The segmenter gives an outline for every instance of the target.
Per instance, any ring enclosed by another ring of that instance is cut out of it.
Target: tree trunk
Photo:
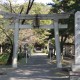
[[[6,65],[11,65],[12,63],[13,51],[13,45],[12,45],[10,54],[8,59]]]
[[[12,64],[12,60],[13,52],[13,43],[11,38],[10,37],[1,26],[0,28],[9,40],[11,45],[11,52],[8,59],[6,64],[8,65]]]
[[[61,36],[61,54],[63,51],[63,36]]]

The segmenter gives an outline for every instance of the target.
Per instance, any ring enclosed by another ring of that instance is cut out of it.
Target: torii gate
[[[18,36],[19,28],[23,28],[21,27],[26,28],[32,28],[32,26],[30,25],[23,25],[19,24],[19,20],[24,20],[22,19],[29,20],[33,20],[34,22],[35,18],[37,20],[53,20],[53,23],[55,24],[49,25],[44,26],[44,25],[40,27],[42,28],[46,28],[51,27],[49,28],[54,28],[55,40],[56,49],[56,53],[57,67],[60,68],[62,67],[61,60],[61,53],[60,49],[59,36],[59,31],[58,27],[59,29],[58,20],[60,19],[64,19],[69,18],[70,13],[66,13],[56,14],[40,14],[36,16],[37,15],[30,15],[16,14],[9,13],[2,11],[0,11],[0,14],[4,16],[4,18],[8,19],[12,19],[16,22],[13,23],[15,23],[13,29],[14,27],[14,41],[13,56],[13,61],[12,66],[13,68],[17,68],[17,58],[18,44]]]

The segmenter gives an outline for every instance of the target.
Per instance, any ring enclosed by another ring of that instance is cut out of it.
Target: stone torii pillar
[[[61,57],[60,42],[59,41],[59,28],[58,19],[54,20],[54,27],[55,25],[54,29],[55,39],[56,51],[56,56],[57,66],[58,68],[62,68]]]
[[[19,28],[19,20],[17,19],[15,20],[14,31],[14,40],[13,53],[13,59],[12,66],[13,68],[17,68],[17,58],[18,46],[18,40]]]

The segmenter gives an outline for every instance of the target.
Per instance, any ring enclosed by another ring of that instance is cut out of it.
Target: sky
[[[35,2],[44,3],[44,4],[49,3],[53,2],[51,1],[53,0],[35,0]],[[26,0],[19,0],[16,2],[21,3],[25,2],[23,1],[28,1]]]
[[[35,0],[35,2],[47,4],[48,3],[53,3],[52,0]],[[15,4],[16,3],[17,3],[21,4],[25,2],[25,1],[29,1],[27,0],[13,0]],[[2,2],[6,2],[6,0],[2,0]]]

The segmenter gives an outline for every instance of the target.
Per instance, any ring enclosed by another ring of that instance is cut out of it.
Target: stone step
[[[80,72],[78,72],[70,71],[70,75],[68,76],[70,76],[70,80],[80,80]]]
[[[75,71],[74,73],[74,71],[70,71],[70,76],[80,76],[80,72]]]
[[[72,65],[72,71],[76,72],[80,72],[80,64],[76,64]]]

